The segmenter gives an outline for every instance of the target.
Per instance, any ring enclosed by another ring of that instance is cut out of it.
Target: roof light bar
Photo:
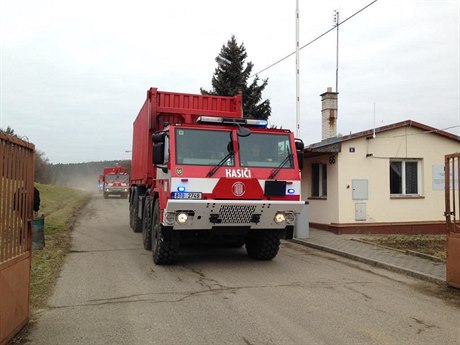
[[[247,119],[247,125],[263,127],[267,127],[268,123],[268,121],[267,120],[253,119]]]
[[[254,126],[266,128],[269,122],[265,120],[253,119],[232,118],[224,117],[217,117],[203,116],[199,116],[197,119],[197,123],[212,123],[216,124],[239,125]]]
[[[222,123],[222,117],[217,117],[203,116],[199,116],[196,122],[199,123]]]

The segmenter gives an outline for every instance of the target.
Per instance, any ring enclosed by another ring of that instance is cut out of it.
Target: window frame
[[[315,199],[327,199],[327,163],[312,163],[311,172],[312,172],[311,177],[311,187],[310,198]],[[314,176],[315,165],[318,167],[317,172],[318,170],[317,176]],[[314,191],[318,190],[318,195],[314,195]]]
[[[405,159],[397,158],[393,158],[389,160],[389,186],[390,198],[416,198],[423,197],[422,190],[422,159],[414,158],[403,158]],[[407,172],[406,163],[416,163],[416,181],[416,193],[408,193],[407,188]],[[392,163],[401,163],[400,182],[399,180],[400,185],[401,193],[392,193]]]

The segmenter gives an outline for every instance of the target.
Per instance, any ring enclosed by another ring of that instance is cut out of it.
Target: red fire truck
[[[101,185],[102,190],[104,199],[106,199],[111,195],[118,195],[123,198],[127,198],[129,191],[129,177],[127,168],[117,165],[110,167],[106,167],[103,169],[103,173],[99,178],[99,184],[103,184]]]
[[[305,204],[301,199],[300,169],[303,165],[303,142],[294,138],[290,130],[267,128],[267,121],[242,118],[241,96],[227,97],[176,93],[159,91],[151,87],[147,92],[147,98],[133,124],[132,166],[129,203],[130,225],[134,232],[142,232],[144,249],[153,251],[153,261],[157,264],[171,264],[177,260],[181,243],[192,241],[206,241],[222,243],[228,246],[240,247],[244,245],[249,256],[259,260],[269,260],[277,256],[281,238],[292,238],[295,221]]]

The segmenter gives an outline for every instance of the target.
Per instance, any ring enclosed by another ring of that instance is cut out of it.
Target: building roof
[[[329,138],[317,143],[312,144],[306,147],[304,151],[305,155],[309,157],[320,155],[327,153],[333,153],[340,152],[341,143],[352,140],[365,137],[372,137],[374,133],[374,129],[363,131],[344,136]],[[411,120],[403,121],[380,127],[375,128],[375,134],[381,133],[403,127],[412,127],[417,128],[427,133],[433,133],[455,141],[460,142],[460,137],[451,133]]]

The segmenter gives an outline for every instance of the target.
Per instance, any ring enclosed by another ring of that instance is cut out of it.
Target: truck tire
[[[133,214],[134,194],[135,196],[134,188],[131,188],[130,190],[129,207],[129,224],[132,230],[133,229],[134,231],[134,218]]]
[[[163,227],[160,223],[160,211],[159,202],[157,198],[154,204],[153,210],[152,221],[152,254],[154,263],[158,265],[163,265],[172,264],[176,262],[179,251],[179,243],[178,239],[173,236],[170,238],[165,238],[163,230]]]
[[[138,216],[139,206],[140,206],[138,201],[139,199],[139,188],[134,188],[132,201],[130,205],[130,224],[133,231],[137,233],[142,231],[142,223]]]
[[[278,230],[253,230],[248,233],[246,240],[246,249],[249,256],[254,259],[259,260],[270,260],[274,258],[277,254],[279,250],[280,242],[280,234]]]
[[[133,205],[132,207],[132,203],[130,200],[129,207],[129,224],[131,229],[133,229],[133,218],[132,211]]]
[[[142,227],[143,239],[143,243],[144,249],[149,250],[153,249],[152,248],[152,206],[151,197],[147,196],[145,200],[144,211],[143,216]]]
[[[108,198],[108,194],[105,192],[103,192],[103,198],[106,199]]]

